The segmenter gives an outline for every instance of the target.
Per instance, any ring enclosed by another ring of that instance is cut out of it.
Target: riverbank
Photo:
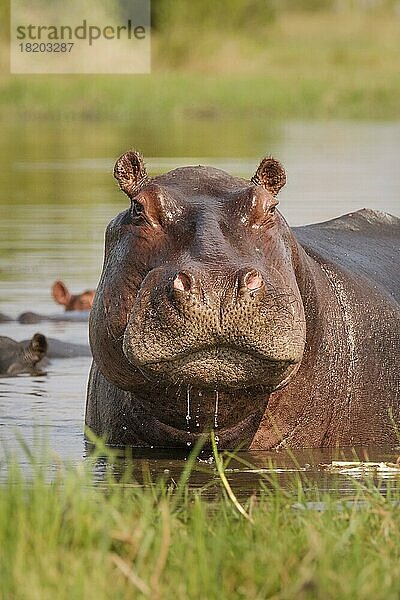
[[[192,118],[215,119],[227,118],[242,119],[259,114],[267,120],[296,119],[328,119],[395,120],[400,118],[400,72],[399,68],[400,40],[398,34],[400,16],[392,10],[377,11],[357,10],[340,12],[331,10],[311,12],[282,11],[252,27],[222,29],[210,22],[200,35],[191,21],[183,21],[172,15],[161,30],[154,30],[152,46],[153,66],[151,75],[125,76],[83,75],[1,75],[0,80],[0,120],[20,119],[29,120],[100,120],[137,121],[150,120],[154,117],[179,120]]]
[[[231,600],[251,598],[349,600],[388,600],[398,598],[400,590],[399,492],[388,491],[385,497],[372,484],[360,484],[357,495],[340,500],[336,493],[324,497],[298,476],[294,477],[292,486],[282,489],[273,477],[262,475],[256,493],[242,501],[243,515],[228,496],[215,468],[211,467],[210,483],[199,490],[189,489],[185,471],[180,482],[168,480],[168,473],[156,483],[144,472],[147,484],[144,488],[127,473],[116,480],[112,467],[103,482],[95,485],[84,466],[68,468],[58,460],[54,462],[49,483],[49,471],[35,464],[35,457],[31,455],[33,474],[31,479],[9,464],[8,480],[0,485],[0,597],[36,600],[135,598]],[[317,504],[306,504],[311,499]]]

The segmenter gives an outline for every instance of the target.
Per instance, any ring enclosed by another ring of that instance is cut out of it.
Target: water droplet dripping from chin
[[[200,426],[199,416],[200,412],[200,404],[201,400],[200,399],[202,396],[202,391],[200,390],[198,390],[198,396],[196,409],[195,416],[195,424],[196,428],[199,428]]]
[[[190,430],[190,423],[191,419],[190,408],[190,389],[191,388],[187,387],[186,400],[186,423],[188,431]]]
[[[218,427],[218,419],[219,401],[219,394],[218,390],[215,390],[215,398],[214,417],[214,428],[217,429]]]
[[[218,428],[218,421],[219,401],[219,394],[218,390],[215,390],[215,396],[214,417],[214,426],[215,432]],[[219,437],[217,433],[216,432],[214,437],[217,447],[219,443]]]

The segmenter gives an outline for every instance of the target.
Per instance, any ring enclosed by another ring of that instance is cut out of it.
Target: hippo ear
[[[31,338],[30,345],[33,350],[38,351],[42,353],[46,353],[47,351],[48,346],[47,339],[43,334],[37,333]]]
[[[133,150],[125,153],[116,161],[114,168],[114,176],[117,180],[122,191],[126,193],[131,198],[144,183],[148,180],[148,176],[144,164],[143,158],[139,152]]]
[[[69,302],[71,298],[71,294],[68,290],[65,284],[61,281],[55,281],[52,286],[52,295],[55,301],[60,304],[66,306]]]
[[[281,163],[273,157],[266,157],[261,162],[255,174],[251,180],[255,185],[261,185],[275,197],[286,182],[286,173]]]

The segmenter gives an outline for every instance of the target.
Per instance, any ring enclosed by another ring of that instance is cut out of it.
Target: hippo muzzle
[[[255,268],[234,268],[224,265],[218,272],[212,264],[183,269],[169,274],[162,268],[150,272],[143,282],[133,304],[123,338],[123,351],[128,361],[150,380],[169,385],[188,385],[198,388],[225,389],[249,388],[260,386],[271,391],[277,389],[299,365],[304,347],[304,332],[298,330],[298,324],[303,322],[302,306],[295,294],[280,281],[280,288]]]

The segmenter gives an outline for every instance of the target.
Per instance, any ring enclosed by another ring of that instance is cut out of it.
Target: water
[[[2,167],[0,174],[0,311],[13,316],[27,310],[45,313],[63,312],[50,298],[50,286],[55,279],[62,279],[75,291],[95,287],[101,270],[105,224],[118,212],[127,206],[127,198],[118,191],[111,174],[115,158],[133,145],[143,152],[151,175],[186,164],[210,164],[238,176],[251,177],[263,155],[272,153],[285,164],[289,181],[280,195],[282,212],[292,226],[328,219],[366,206],[400,215],[400,173],[397,162],[400,151],[400,123],[268,123],[264,120],[246,121],[246,127],[236,123],[208,120],[169,122],[135,125],[105,123],[9,124],[0,126],[0,155]],[[16,437],[16,431],[30,444],[44,432],[54,452],[64,460],[79,462],[87,454],[83,437],[84,404],[89,358],[52,361],[47,377],[0,379],[0,438],[8,450],[19,452],[21,464],[27,464]],[[263,473],[259,472],[271,459],[283,480],[294,469],[306,469],[322,488],[330,486],[336,476],[344,493],[352,489],[351,477],[327,472],[320,464],[328,464],[336,458],[353,458],[353,453],[343,450],[295,452],[295,461],[286,452],[248,453],[242,455],[258,469],[254,473],[239,464],[228,475],[231,484],[241,491],[254,489]],[[86,344],[88,331],[83,323],[43,323],[36,325],[0,324],[0,334],[19,339],[31,337],[36,331],[67,341]],[[138,470],[145,463],[155,476],[165,470],[176,480],[184,462],[181,456],[159,453],[137,458]],[[356,449],[362,459],[394,461],[397,456],[396,450]],[[199,397],[193,397],[187,390],[186,422],[188,427],[198,426]],[[195,479],[199,484],[215,473],[210,465]],[[214,422],[218,433],[218,396],[216,392]]]

